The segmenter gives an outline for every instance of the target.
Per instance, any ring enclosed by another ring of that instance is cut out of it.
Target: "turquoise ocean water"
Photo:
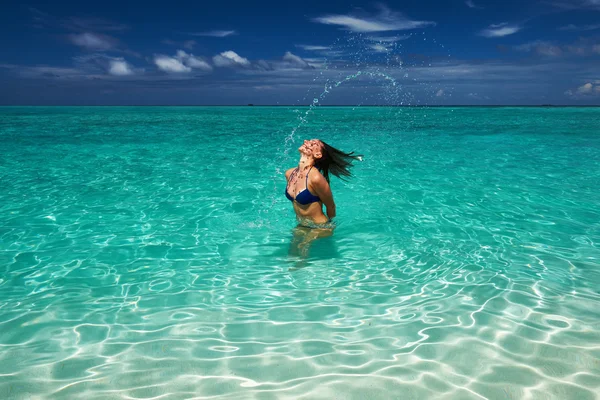
[[[110,399],[114,398],[405,399],[594,399],[600,391],[600,108],[421,108],[317,107],[311,112],[299,107],[114,107],[80,108],[9,107],[0,111],[0,398]],[[350,181],[331,180],[338,208],[337,229],[332,237],[304,242],[298,253],[293,212],[284,194],[283,170],[296,164],[301,139],[320,138],[346,151],[354,150],[365,155]]]

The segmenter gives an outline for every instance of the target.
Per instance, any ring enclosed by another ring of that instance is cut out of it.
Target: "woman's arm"
[[[311,177],[310,182],[314,191],[319,197],[323,203],[326,207],[326,213],[329,219],[333,219],[336,215],[336,207],[330,187],[329,183],[326,180],[321,173],[316,173]]]

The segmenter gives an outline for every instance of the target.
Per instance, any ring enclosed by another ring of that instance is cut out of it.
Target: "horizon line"
[[[44,104],[22,104],[0,105],[0,107],[309,107],[313,104],[252,104],[247,104],[176,104],[131,104],[127,105],[111,104],[97,104],[93,105],[71,104],[62,104],[58,105]],[[355,108],[366,107],[393,108],[434,108],[479,107],[493,108],[508,107],[532,107],[541,108],[564,107],[584,108],[587,107],[600,107],[600,104],[581,105],[563,104],[540,104],[534,105],[512,104],[488,105],[460,104],[462,105],[379,105],[375,104],[349,105],[338,104],[324,105],[321,104],[313,108],[330,107],[351,107]]]

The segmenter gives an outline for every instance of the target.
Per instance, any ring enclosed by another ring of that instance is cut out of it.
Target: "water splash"
[[[400,41],[408,38],[420,39],[420,34],[411,34],[391,43],[385,41],[391,38],[374,41],[368,36],[360,34],[336,39],[332,48],[336,49],[333,56],[326,59],[313,82],[317,82],[321,76],[325,81],[317,95],[309,95],[315,89],[309,89],[303,100],[309,107],[305,110],[296,109],[298,122],[284,139],[281,147],[277,149],[278,155],[277,165],[283,165],[289,158],[298,133],[302,131],[318,108],[324,105],[324,101],[339,88],[366,78],[372,82],[379,83],[377,94],[382,97],[381,105],[392,106],[423,105],[421,101],[417,100],[412,90],[405,90],[404,81],[414,85],[419,80],[409,74],[407,64],[402,57],[404,46]],[[262,213],[266,214],[281,201],[279,194],[283,175],[286,170],[282,167],[277,167],[272,178],[273,184],[273,192],[267,205]],[[377,55],[384,57],[383,62],[373,62],[373,50],[375,46],[379,51],[381,48],[376,45],[385,47],[385,52]],[[349,50],[347,63],[339,64],[337,57]],[[332,79],[327,75],[334,74],[339,70],[343,73],[341,78]],[[345,70],[357,68],[356,72],[344,73]],[[370,103],[365,98],[358,106]],[[443,48],[435,39],[429,41]],[[262,220],[261,225],[270,219],[258,217]],[[427,40],[423,33],[423,42]],[[307,97],[313,100],[306,101]],[[427,63],[430,68],[432,63]],[[394,74],[401,78],[396,78]]]
[[[337,88],[343,84],[363,76],[367,76],[373,78],[382,78],[390,83],[394,87],[399,86],[396,79],[384,73],[377,71],[358,71],[358,72],[351,74],[340,80],[334,83],[326,82],[322,92],[316,97],[312,101],[309,105],[307,110],[300,116],[298,125],[294,127],[290,133],[285,139],[284,144],[285,146],[284,155],[287,156],[290,149],[288,145],[294,142],[296,132],[308,122],[308,118],[321,103],[329,93],[331,93],[334,88]]]

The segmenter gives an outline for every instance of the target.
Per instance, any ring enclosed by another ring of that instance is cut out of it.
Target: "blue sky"
[[[146,105],[307,104],[317,98],[321,104],[453,105],[549,104],[600,105],[600,0],[491,1],[487,0],[405,1],[387,2],[345,2],[341,1],[265,2],[218,1],[212,2],[110,2],[4,2],[0,22],[0,104],[83,105]]]

